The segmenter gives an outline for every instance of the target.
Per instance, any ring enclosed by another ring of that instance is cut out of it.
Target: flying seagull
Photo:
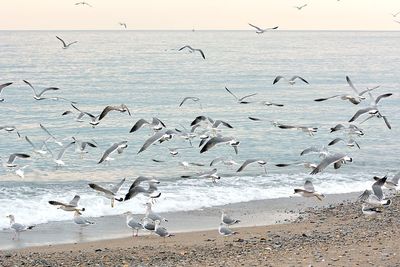
[[[45,144],[45,145],[47,149],[51,155],[53,159],[57,166],[64,166],[66,165],[64,161],[62,159],[64,155],[68,148],[69,148],[74,145],[75,145],[75,141],[74,141],[72,142],[71,142],[67,145],[61,148],[60,152],[58,153],[57,157],[55,157],[51,150],[48,147],[46,143]]]
[[[22,137],[21,136],[19,132],[15,126],[12,126],[7,125],[3,126],[0,126],[0,130],[3,130],[9,133],[13,132],[14,130],[17,133],[18,137]]]
[[[88,183],[89,187],[97,191],[103,195],[105,197],[111,200],[111,207],[114,207],[114,200],[121,202],[123,201],[123,198],[116,198],[116,195],[120,189],[122,185],[125,181],[125,178],[123,178],[120,182],[114,185],[109,189],[104,188],[94,183]]]
[[[293,7],[297,9],[300,10],[307,6],[309,4],[305,4],[301,6],[295,6]]]
[[[192,175],[184,175],[180,177],[183,178],[187,178],[196,177],[203,178],[207,178],[211,179],[213,183],[216,183],[216,180],[219,180],[221,178],[217,173],[217,169],[215,168],[209,171],[200,172],[196,174]]]
[[[200,98],[196,97],[185,97],[181,102],[179,106],[180,108],[186,101],[190,100],[194,102],[198,102],[201,109],[202,109],[202,104],[201,106]]]
[[[85,211],[85,208],[78,208],[78,203],[80,199],[80,197],[79,195],[75,195],[73,199],[68,203],[64,203],[59,201],[54,201],[52,200],[47,202],[51,205],[58,206],[58,209],[61,209],[65,211]]]
[[[10,82],[9,83],[5,83],[0,85],[0,102],[2,102],[6,99],[2,98],[1,99],[1,95],[2,93],[4,88],[11,85],[12,84],[14,83]]]
[[[328,145],[329,146],[331,146],[337,144],[337,143],[343,141],[341,142],[347,143],[345,144],[349,147],[353,147],[356,146],[359,150],[360,148],[360,147],[357,141],[356,141],[352,138],[348,139],[348,141],[343,140],[345,139],[339,138],[335,138],[335,139],[331,141]]]
[[[282,79],[286,80],[290,85],[294,85],[296,83],[296,79],[298,79],[302,81],[307,84],[309,84],[309,82],[305,80],[305,79],[301,77],[296,75],[292,77],[288,80],[284,77],[279,75],[280,76],[278,76],[274,79],[273,84],[275,84],[281,80]]]
[[[148,147],[156,142],[163,142],[172,139],[174,134],[175,134],[175,131],[171,130],[168,130],[164,131],[160,131],[155,133],[154,135],[147,139],[143,145],[137,153],[138,154],[142,152],[148,148]]]
[[[341,167],[341,165],[347,162],[352,162],[352,158],[342,153],[337,153],[329,155],[321,161],[318,165],[310,174],[313,175],[323,171],[325,168],[331,164],[334,164],[334,168],[337,169]]]
[[[13,162],[18,158],[30,158],[30,155],[21,153],[14,153],[10,155],[8,161],[6,163],[6,167],[13,168],[13,167],[17,167],[18,165]]]
[[[252,24],[248,23],[248,25],[256,29],[256,33],[259,34],[261,34],[269,30],[273,30],[278,29],[278,26],[273,27],[271,28],[267,28],[263,29],[259,27]]]
[[[49,138],[53,140],[53,142],[62,147],[63,145],[63,143],[57,140],[57,138],[48,131],[47,128],[45,128],[41,123],[40,125],[41,129],[46,132],[49,136]]]
[[[240,172],[246,168],[249,164],[256,163],[260,166],[263,167],[265,173],[267,173],[266,168],[267,161],[263,159],[248,159],[242,164],[236,172]]]
[[[32,90],[34,95],[33,98],[36,100],[40,100],[49,99],[47,98],[42,97],[42,95],[48,91],[52,91],[59,90],[59,88],[55,87],[49,87],[44,89],[39,93],[37,93],[35,89],[29,81],[23,80],[23,82],[27,84]],[[55,99],[54,97],[53,99]]]
[[[74,4],[76,5],[80,5],[85,6],[85,5],[90,7],[94,7],[93,6],[86,2],[78,2]]]
[[[306,181],[304,185],[304,189],[294,189],[294,194],[299,194],[304,197],[315,197],[319,200],[321,201],[326,197],[322,194],[318,192],[316,192],[312,183],[310,180],[306,180]]]
[[[257,93],[252,93],[254,94],[247,95],[243,97],[239,98],[226,87],[225,86],[225,90],[230,94],[236,99],[237,103],[242,104],[247,104],[252,102],[244,101],[244,100],[249,97],[257,95]]]
[[[151,123],[144,119],[139,119],[134,125],[131,129],[130,132],[131,133],[135,132],[141,128],[147,125],[152,126],[152,128],[154,131],[158,131],[162,129],[162,128],[166,128],[166,125],[159,119],[155,117],[153,117]]]
[[[131,117],[131,114],[128,108],[125,104],[122,104],[118,106],[108,106],[104,108],[100,115],[98,119],[99,121],[103,119],[110,111],[118,111],[122,113],[127,112]]]
[[[129,141],[122,141],[118,143],[115,143],[104,152],[102,157],[99,161],[98,164],[103,163],[101,162],[113,160],[114,159],[109,156],[116,151],[120,154],[122,153],[124,149],[128,147],[127,142]]]
[[[31,141],[28,137],[29,136],[25,136],[25,140],[33,147],[33,151],[38,154],[43,155],[47,154],[47,150],[44,150],[45,146],[44,142],[43,141],[43,146],[40,148],[38,148],[35,144],[34,145]]]
[[[153,195],[152,194],[158,190],[157,185],[159,182],[152,177],[138,176],[140,177],[136,178],[134,182],[133,182],[124,198],[124,201],[126,201],[133,198],[139,194],[141,193],[144,195],[149,197],[153,199],[157,198],[161,196],[161,193],[160,193]],[[146,188],[140,185],[140,184],[144,182],[148,182],[148,188]]]
[[[200,152],[201,153],[207,152],[209,150],[213,147],[219,144],[227,144],[233,147],[235,151],[236,154],[238,154],[238,148],[237,148],[239,145],[241,143],[234,138],[232,137],[228,137],[216,136],[218,137],[213,137],[209,139],[201,149]]]
[[[62,48],[65,49],[69,48],[71,45],[77,43],[77,41],[76,41],[66,44],[64,40],[57,36],[56,37],[57,39],[61,41],[63,45]]]
[[[195,52],[199,52],[203,58],[204,59],[206,59],[204,54],[202,50],[200,49],[193,48],[191,47],[192,46],[186,45],[182,47],[177,51],[180,51],[184,49],[189,49],[189,50],[191,53]]]
[[[127,24],[123,22],[119,22],[119,25],[125,27],[123,28],[127,29]]]

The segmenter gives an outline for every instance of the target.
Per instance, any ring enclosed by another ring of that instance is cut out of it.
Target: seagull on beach
[[[108,162],[115,159],[110,157],[111,154],[115,152],[116,152],[119,154],[121,154],[124,150],[124,149],[128,147],[127,142],[129,141],[120,141],[122,142],[115,143],[104,152],[103,155],[97,164],[99,164],[105,161]]]
[[[199,52],[203,58],[204,59],[206,59],[204,54],[202,50],[200,49],[192,48],[191,46],[187,45],[186,45],[182,47],[177,51],[182,51],[183,49],[187,49],[191,52],[189,53],[198,52]]]
[[[301,6],[295,6],[293,7],[299,10],[303,9],[304,7],[308,6],[308,4],[304,4]]]
[[[156,220],[154,221],[155,223],[155,227],[154,232],[161,237],[165,238],[166,237],[170,237],[175,235],[173,234],[169,233],[166,228],[160,226],[160,220]]]
[[[391,180],[386,180],[384,184],[384,187],[388,188],[389,190],[393,190],[397,191],[397,188],[399,184],[400,174],[400,172],[399,172],[393,176]],[[372,177],[377,181],[382,178],[376,176]],[[385,177],[387,177],[386,175]]]
[[[116,196],[121,187],[125,181],[125,178],[123,178],[120,182],[110,187],[110,189],[107,189],[100,186],[94,183],[88,183],[89,187],[95,190],[101,194],[105,197],[111,200],[111,206],[113,209],[114,205],[114,200],[121,202],[123,201],[123,198],[116,198]]]
[[[5,83],[0,85],[0,102],[2,102],[6,99],[2,98],[1,97],[2,93],[4,88],[5,88],[13,84],[12,82],[8,82],[10,83]]]
[[[29,81],[23,80],[23,82],[29,86],[32,90],[34,95],[33,96],[34,99],[37,100],[42,100],[47,99],[49,99],[41,96],[48,91],[55,91],[60,89],[56,87],[49,87],[44,89],[39,93],[37,93],[35,89]],[[52,98],[55,99],[57,98]]]
[[[144,229],[143,224],[135,220],[132,212],[129,211],[124,213],[125,216],[126,214],[126,222],[127,226],[133,230],[133,237],[138,236],[138,234],[139,230]],[[135,233],[135,229],[136,231],[136,236]]]
[[[57,36],[56,37],[57,39],[61,41],[63,46],[62,47],[63,49],[67,49],[73,44],[77,43],[77,41],[72,42],[67,44],[64,40]]]
[[[237,232],[233,231],[227,226],[223,223],[221,222],[218,229],[219,234],[223,236],[229,236],[237,234]]]
[[[315,191],[315,189],[311,181],[310,180],[306,180],[304,185],[304,189],[300,189],[298,188],[294,189],[294,194],[299,194],[304,197],[315,197],[319,200],[322,201],[325,197],[325,195],[321,193]]]
[[[342,153],[334,153],[336,154],[327,155],[318,165],[310,174],[311,175],[313,175],[323,171],[325,168],[331,164],[334,164],[334,168],[337,169],[341,167],[341,165],[347,162],[352,162],[352,158]]]
[[[51,205],[58,206],[57,210],[58,209],[61,209],[65,211],[85,211],[85,208],[80,208],[78,207],[78,203],[80,199],[80,197],[79,195],[75,195],[73,199],[68,203],[64,203],[59,201],[55,201],[51,200],[47,202]]]
[[[372,191],[367,189],[357,198],[362,202],[365,203],[374,207],[387,207],[391,205],[391,199],[386,199],[383,192],[382,188],[386,182],[387,181],[387,177],[382,177],[384,178],[380,178],[376,179],[376,181],[372,186]]]
[[[244,100],[249,97],[257,95],[257,93],[252,93],[254,94],[247,95],[243,97],[239,98],[226,87],[225,86],[225,90],[230,94],[236,99],[237,103],[242,104],[248,104],[252,102],[244,101]]]
[[[74,215],[74,223],[81,226],[86,226],[95,224],[95,223],[84,218],[79,215],[82,215],[82,213],[81,213],[77,210],[75,210]]]
[[[148,202],[144,205],[146,205],[146,209],[145,216],[146,217],[154,221],[154,222],[159,221],[169,222],[168,221],[168,220],[157,213],[155,213],[152,209],[152,204]]]
[[[248,23],[248,25],[256,29],[256,33],[259,34],[261,34],[269,30],[273,30],[278,29],[278,26],[273,27],[271,28],[267,28],[263,29],[259,27],[252,24]]]
[[[26,226],[22,224],[18,223],[15,222],[15,218],[14,215],[11,214],[6,216],[10,221],[10,228],[14,231],[14,235],[12,239],[13,240],[15,240],[16,237],[19,241],[20,235],[20,233],[27,230],[30,230],[36,226]]]
[[[241,222],[239,221],[241,220],[234,219],[230,217],[230,216],[226,214],[224,210],[221,210],[221,222],[226,225],[233,225]]]
[[[288,80],[283,76],[278,76],[274,79],[273,84],[275,84],[281,80],[283,79],[287,81],[290,85],[294,85],[296,83],[296,79],[298,79],[302,81],[307,84],[308,84],[310,83],[303,78],[299,76],[296,75],[292,77]]]
[[[236,172],[240,172],[244,170],[249,164],[256,163],[260,166],[263,167],[265,173],[267,174],[266,166],[267,162],[266,160],[262,159],[249,159],[245,161],[244,162],[239,168]]]

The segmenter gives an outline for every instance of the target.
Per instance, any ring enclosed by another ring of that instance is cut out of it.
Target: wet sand
[[[398,229],[400,222],[398,197],[394,197],[392,205],[379,218],[371,219],[364,216],[361,212],[360,204],[349,201],[336,201],[322,207],[307,208],[299,213],[299,217],[294,221],[290,223],[261,226],[253,226],[234,228],[239,234],[229,237],[221,237],[216,230],[175,233],[176,236],[164,239],[154,235],[88,242],[73,244],[42,246],[2,251],[0,255],[0,266],[152,266],[310,266],[397,266],[400,261],[398,242],[400,235]],[[172,223],[164,225],[168,228],[172,228]],[[354,199],[354,196],[348,195],[347,198]],[[286,210],[290,214],[294,211]]]

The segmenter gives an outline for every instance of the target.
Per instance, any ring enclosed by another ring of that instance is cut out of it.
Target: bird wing
[[[385,123],[389,130],[390,128],[391,130],[391,126],[386,116],[382,116],[382,118],[383,118]]]
[[[70,143],[61,149],[57,157],[57,160],[61,159],[65,153],[67,149],[76,143],[75,141],[74,141]]]
[[[295,79],[299,79],[308,84],[310,83],[303,78],[299,76],[296,75],[294,76],[290,79],[290,81],[294,81]]]
[[[376,89],[380,88],[380,86],[381,85],[370,88],[367,88],[367,89],[360,92],[359,96],[361,96],[368,92],[369,92]]]
[[[245,167],[246,169],[246,166],[257,161],[257,159],[249,159],[245,161],[239,168],[236,172],[241,172]]]
[[[248,23],[248,25],[258,30],[258,31],[262,31],[264,30],[252,24]]]
[[[329,146],[333,145],[341,141],[345,141],[343,139],[339,138],[335,138],[335,139],[331,141],[328,145]]]
[[[79,195],[75,195],[73,199],[68,203],[73,206],[77,206],[80,199],[80,196]]]
[[[180,51],[186,48],[187,48],[193,51],[193,48],[191,46],[187,45],[186,45],[182,47],[177,51]]]
[[[377,196],[379,200],[382,200],[384,197],[382,187],[385,183],[387,179],[387,177],[383,177],[383,178],[377,180],[372,186],[372,190],[375,195],[376,196]]]
[[[17,157],[24,158],[29,158],[30,156],[30,155],[19,153],[14,153],[10,155],[8,160],[7,162],[8,164],[12,164]]]
[[[316,174],[324,170],[327,166],[340,160],[344,158],[346,155],[341,153],[338,153],[328,156],[320,162],[316,168],[309,174],[313,175]]]
[[[192,97],[185,97],[182,101],[179,106],[180,107],[188,100],[193,100],[196,98]]]
[[[138,154],[142,152],[148,148],[151,145],[159,140],[163,137],[165,133],[163,132],[157,132],[151,137],[147,139],[141,148],[138,152]]]
[[[35,149],[36,149],[36,147],[31,141],[28,137],[29,136],[25,136],[25,140]]]
[[[31,83],[25,80],[22,81],[27,84],[32,90],[33,91],[35,96],[36,96],[36,92],[34,88],[31,84]]]
[[[9,83],[1,84],[0,87],[0,95],[2,91],[5,87],[6,87],[14,83],[10,82]]]
[[[113,106],[106,106],[101,113],[98,120],[99,120],[99,121],[105,117],[108,113],[109,112],[113,110],[117,110],[117,108]]]
[[[217,128],[218,126],[222,124],[223,125],[229,128],[233,128],[230,124],[224,121],[220,120],[216,120],[212,126],[213,128]]]
[[[242,101],[246,98],[257,95],[257,93],[252,93],[254,94],[247,95],[237,100]]]
[[[281,76],[278,76],[274,79],[273,84],[275,84],[276,83],[283,78],[285,77]]]
[[[59,90],[59,88],[55,87],[50,87],[43,89],[37,96],[37,97],[41,97],[45,92],[52,90]]]
[[[118,143],[115,143],[104,152],[102,157],[98,163],[99,164],[103,162],[106,158],[118,148]]]
[[[123,183],[124,183],[126,179],[124,177],[120,182],[110,188],[110,191],[114,193],[114,194],[118,194],[117,193],[121,187]]]
[[[361,95],[360,94],[356,88],[353,84],[349,77],[350,76],[346,76],[346,80],[349,85],[354,91],[357,95]]]
[[[206,60],[204,52],[200,49],[197,49],[197,51],[199,51],[204,60],[205,58]]]
[[[225,86],[226,91],[232,95],[236,100],[239,100],[237,96],[233,93],[226,87]]]
[[[69,205],[58,201],[54,201],[50,200],[52,201],[48,201],[49,204],[59,206],[69,206]]]
[[[388,94],[383,94],[378,96],[375,100],[375,104],[378,104],[379,102],[382,98],[386,98],[392,96],[392,93],[386,93]]]
[[[310,192],[315,192],[314,186],[313,185],[311,181],[310,180],[306,180],[304,185],[304,189]]]
[[[218,137],[214,137],[208,140],[206,144],[204,145],[200,151],[200,153],[203,153],[209,150],[216,145],[220,143],[228,142],[233,139],[232,138],[226,137],[222,137],[216,136]]]
[[[109,195],[116,195],[113,192],[98,185],[93,183],[87,184],[90,185],[88,186],[95,190],[106,194]]]
[[[364,191],[358,198],[359,200],[363,202],[367,201],[370,196],[372,192],[371,191],[367,189],[367,190]]]
[[[155,117],[153,117],[152,120],[152,125],[156,125],[160,124],[161,125],[165,128],[166,128],[166,125],[159,119]]]
[[[134,124],[135,125],[131,128],[130,133],[132,133],[136,131],[142,127],[142,126],[146,124],[150,124],[149,122],[144,119],[140,119]]]
[[[335,98],[340,96],[342,95],[335,95],[330,97],[324,98],[313,99],[315,100],[313,101],[320,102],[330,99]]]
[[[66,47],[67,46],[64,40],[63,41],[60,37],[56,36],[56,38],[62,42],[64,47]]]
[[[349,121],[349,122],[353,122],[354,121],[360,116],[363,114],[373,110],[376,110],[376,107],[366,107],[368,108],[361,109],[357,111],[354,115]]]

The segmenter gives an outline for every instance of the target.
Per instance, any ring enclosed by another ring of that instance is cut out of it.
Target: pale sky
[[[1,4],[0,30],[109,30],[120,29],[118,22],[126,22],[130,30],[155,30],[159,29],[172,30],[185,30],[194,28],[200,30],[243,30],[250,29],[247,22],[263,27],[279,26],[283,30],[400,30],[400,24],[395,22],[394,19],[400,21],[400,13],[396,19],[389,14],[400,12],[400,0],[265,0],[124,0],[84,0],[94,6],[93,8],[74,4],[83,0],[3,0]],[[293,7],[305,4],[309,5],[300,11]]]

